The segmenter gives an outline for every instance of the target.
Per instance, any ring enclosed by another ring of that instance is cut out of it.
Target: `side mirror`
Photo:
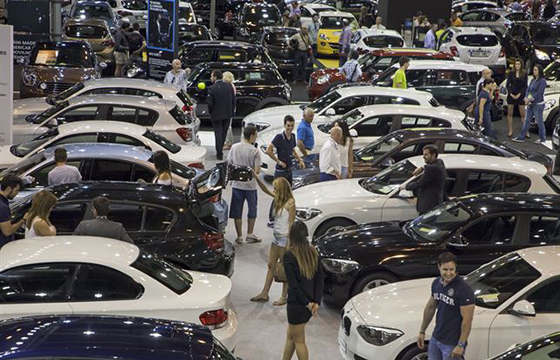
[[[402,191],[401,189],[397,195],[397,197],[404,199],[409,199],[414,198],[414,195],[412,191],[410,190],[402,189]]]
[[[517,302],[516,302],[511,310],[509,310],[509,313],[513,315],[520,316],[534,317],[536,316],[536,312],[533,305],[528,301],[526,300],[522,300]]]
[[[351,137],[355,138],[358,137],[358,134],[356,130],[354,129],[350,129],[349,132]]]
[[[47,103],[48,104],[52,106],[56,105],[56,101],[54,97],[55,96],[47,96],[45,100]]]
[[[49,127],[53,127],[58,126],[59,122],[59,118],[55,118],[57,119],[53,119],[49,120],[47,124],[45,124]]]
[[[325,111],[325,115],[328,116],[335,116],[336,114],[335,110],[332,107],[330,108]]]

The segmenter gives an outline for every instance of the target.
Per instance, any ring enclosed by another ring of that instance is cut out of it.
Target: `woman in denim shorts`
[[[288,244],[289,231],[291,226],[295,220],[295,201],[292,194],[290,183],[284,178],[280,177],[275,179],[273,183],[274,190],[272,192],[255,173],[254,177],[263,191],[274,198],[274,205],[273,240],[270,249],[268,264],[268,268],[263,289],[261,293],[249,300],[259,302],[267,302],[269,299],[269,292],[273,281],[275,268],[277,263],[282,261],[285,250]],[[275,301],[272,305],[279,306],[285,305],[287,301],[287,283],[283,283],[282,295],[279,300]]]

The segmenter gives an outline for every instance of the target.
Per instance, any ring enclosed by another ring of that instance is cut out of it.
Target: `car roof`
[[[152,151],[142,147],[120,144],[104,143],[82,143],[78,144],[65,144],[60,146],[47,148],[44,151],[45,158],[49,160],[53,159],[55,150],[60,147],[63,147],[67,152],[68,159],[77,158],[104,158],[108,159],[129,158],[147,161],[151,158],[153,154]]]
[[[95,132],[109,132],[127,134],[141,138],[147,130],[146,127],[136,124],[105,120],[103,121],[95,120],[97,121],[80,121],[58,125],[58,130],[60,135],[64,135],[71,134],[94,131]]]
[[[459,35],[469,35],[480,34],[488,36],[496,36],[494,32],[492,32],[489,28],[479,27],[450,27],[449,29]]]
[[[306,7],[314,10],[315,9],[324,9],[328,8],[334,10],[332,11],[336,11],[336,8],[332,7],[332,6],[320,3],[304,3],[300,6],[302,7]]]
[[[319,13],[320,17],[329,17],[327,16],[336,17],[342,17],[351,18],[355,19],[354,15],[351,14],[351,13],[339,11],[327,11]]]
[[[413,140],[417,139],[420,140],[427,138],[434,139],[434,141],[441,139],[454,140],[452,139],[471,140],[483,143],[490,143],[490,138],[474,132],[466,130],[449,128],[441,128],[437,127],[435,128],[414,128],[398,130],[393,132],[392,135],[403,141]]]
[[[103,87],[129,87],[140,88],[146,90],[151,90],[156,89],[159,91],[167,91],[176,94],[179,90],[174,89],[167,84],[162,82],[149,79],[126,78],[122,77],[119,78],[107,77],[106,78],[92,79],[84,81],[83,85],[84,84],[86,88],[90,87],[94,88]],[[191,25],[198,25],[196,24],[188,24]]]
[[[559,269],[558,264],[560,260],[560,246],[556,245],[557,246],[545,246],[522,249],[516,252],[521,256],[544,276],[559,276]],[[546,201],[548,201],[544,195],[540,198]],[[560,203],[555,201],[555,205],[559,207]]]
[[[432,106],[405,105],[399,104],[379,104],[377,105],[368,105],[357,108],[366,117],[381,115],[415,115],[436,117],[452,121],[461,121],[465,114],[458,110],[450,109],[443,107],[436,108]]]
[[[84,0],[82,1],[78,1],[77,0],[76,5],[88,5],[86,6],[100,5],[108,7],[110,7],[110,4],[106,1],[88,0]]]
[[[253,44],[234,41],[218,40],[198,40],[187,43],[186,47],[208,47],[217,48],[221,47],[236,48],[246,49],[257,48],[261,47]]]
[[[471,10],[465,13],[468,13],[476,11],[486,11],[502,15],[503,16],[510,15],[508,14],[515,13],[523,13],[520,11],[515,11],[513,12],[507,9],[499,8],[493,8],[489,7],[491,8],[484,8]]]
[[[30,238],[9,242],[0,249],[0,272],[10,268],[26,265],[54,262],[79,262],[105,264],[117,264],[123,266],[131,265],[138,258],[139,250],[137,246],[129,243],[118,240],[99,237],[85,236],[53,236],[51,237]]]
[[[488,67],[484,65],[471,64],[465,63],[458,61],[436,60],[418,60],[414,59],[410,61],[409,70],[422,69],[420,70],[429,69],[452,70],[463,70],[471,72],[479,72],[485,69],[488,69]],[[398,62],[392,66],[399,68]]]
[[[71,98],[67,100],[70,105],[100,104],[123,105],[131,105],[142,106],[150,108],[165,108],[167,101],[175,107],[176,103],[157,98],[148,98],[141,96],[109,94],[97,94],[95,95],[84,95]]]
[[[536,162],[522,159],[516,157],[504,158],[506,157],[484,155],[484,158],[480,155],[466,154],[441,154],[437,157],[444,161],[446,169],[473,169],[491,171],[504,171],[524,175],[532,174],[539,177],[542,177],[547,174],[547,170],[545,166]],[[424,161],[423,156],[415,156],[407,159],[416,166],[424,166]]]
[[[434,96],[429,92],[412,89],[399,89],[387,87],[371,86],[365,86],[361,85],[359,86],[354,86],[342,87],[335,90],[343,97],[347,97],[357,95],[366,95],[370,94],[375,95],[402,96],[408,96],[412,98],[419,99],[425,99],[428,101]]]
[[[276,69],[275,65],[267,63],[263,63],[231,62],[210,62],[206,63],[201,63],[196,66],[201,68],[218,69],[226,69],[247,70],[272,70]]]
[[[3,339],[0,343],[0,354],[9,354],[7,358],[28,358],[73,357],[82,358],[87,354],[86,358],[121,358],[143,360],[164,359],[171,360],[204,359],[211,354],[214,344],[212,333],[208,328],[200,325],[160,319],[120,316],[70,315],[47,316],[46,315],[5,320],[0,322],[0,335]],[[88,331],[96,336],[87,336]],[[29,334],[23,338],[22,334]]]
[[[358,31],[367,36],[392,36],[402,38],[401,34],[395,30],[387,29],[371,29],[363,28],[358,30]]]

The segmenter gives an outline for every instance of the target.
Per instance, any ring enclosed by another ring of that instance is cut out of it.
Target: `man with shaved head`
[[[312,150],[314,146],[314,135],[313,130],[311,125],[313,121],[314,117],[314,111],[310,108],[306,108],[303,113],[303,119],[298,126],[297,131],[297,146],[300,151],[304,157],[308,155],[308,151]]]
[[[341,178],[341,163],[339,146],[343,136],[341,127],[333,127],[330,132],[330,137],[322,147],[320,153],[319,157],[320,177],[320,181],[327,181],[336,180]]]

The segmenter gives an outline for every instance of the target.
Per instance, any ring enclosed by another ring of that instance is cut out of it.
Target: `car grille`
[[[354,360],[368,360],[358,355],[354,354]]]
[[[68,83],[64,83],[46,82],[47,87],[46,88],[43,92],[49,94],[57,94],[68,89],[74,85],[76,84]]]
[[[337,43],[329,43],[329,45],[331,48],[336,50],[339,49],[339,44]]]
[[[345,316],[343,319],[343,326],[346,337],[350,335],[351,321],[349,318],[350,317]]]

